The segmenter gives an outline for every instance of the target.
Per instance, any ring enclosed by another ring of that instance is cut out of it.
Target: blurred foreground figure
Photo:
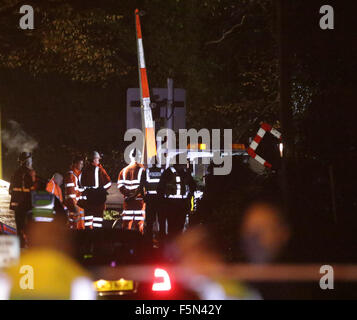
[[[85,215],[85,226],[89,229],[98,228],[102,228],[103,224],[103,216],[105,208],[105,204],[107,195],[107,191],[111,186],[111,179],[103,167],[100,163],[101,155],[95,150],[91,155],[89,164],[85,166],[80,177],[80,184],[84,189],[83,195],[84,199],[83,203]]]
[[[63,183],[63,177],[61,174],[57,173],[56,172],[48,183],[46,187],[47,192],[48,192],[56,196],[61,203],[63,203],[63,197],[62,193],[61,186]]]
[[[249,206],[245,211],[241,228],[241,248],[248,261],[254,263],[269,263],[274,261],[287,243],[290,237],[290,231],[282,216],[281,210],[275,205],[263,202],[256,202]]]
[[[79,206],[81,200],[83,202],[82,194],[83,190],[79,183],[81,172],[83,168],[84,162],[81,157],[75,157],[72,162],[70,170],[66,173],[65,178],[65,202],[64,202],[68,209],[69,213],[69,225],[70,229],[81,230],[85,229],[84,219],[84,209]]]
[[[73,260],[68,255],[70,245],[70,241],[66,226],[63,222],[57,220],[52,223],[29,223],[27,232],[30,245],[30,248],[22,254],[18,264],[8,269],[6,274],[0,277],[0,298],[6,299],[95,299],[95,294],[93,285],[89,275]]]
[[[176,243],[179,258],[182,269],[182,280],[190,286],[192,290],[198,291],[200,298],[204,300],[244,300],[261,299],[259,293],[247,286],[235,280],[230,279],[228,274],[225,273],[225,264],[221,256],[215,248],[212,238],[203,226],[196,226],[188,230],[177,238]]]
[[[19,167],[11,179],[10,184],[9,193],[11,194],[10,209],[15,210],[15,219],[16,223],[17,233],[20,238],[21,247],[25,247],[25,236],[24,232],[26,216],[27,212],[31,206],[31,191],[35,189],[36,178],[36,174],[32,167],[32,157],[31,153],[27,152],[22,152],[19,156]]]
[[[118,177],[117,187],[124,197],[123,210],[122,214],[123,226],[124,229],[133,230],[139,230],[142,234],[144,231],[145,209],[145,205],[143,197],[143,181],[145,173],[144,167],[135,160],[140,158],[140,153],[135,148],[130,155],[130,164],[121,170]]]

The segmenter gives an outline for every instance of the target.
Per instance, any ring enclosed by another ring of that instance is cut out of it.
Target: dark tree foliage
[[[147,13],[142,17],[143,39],[150,87],[165,87],[167,77],[173,77],[175,86],[187,89],[188,128],[232,128],[235,143],[245,143],[255,134],[262,120],[279,128],[278,47],[282,40],[286,46],[291,95],[288,108],[292,115],[292,122],[284,125],[293,133],[294,153],[290,155],[289,177],[293,223],[304,227],[299,235],[303,242],[311,239],[314,226],[324,223],[323,240],[329,235],[331,223],[356,222],[356,180],[353,164],[356,157],[356,133],[354,129],[354,96],[356,85],[356,63],[355,1],[310,1],[288,0],[286,37],[279,39],[277,24],[277,1],[271,0],[140,0],[128,1],[106,0],[46,0],[25,1],[35,8],[35,30],[19,30],[18,23],[20,18],[19,9],[24,2],[16,0],[3,0],[0,5],[0,102],[2,110],[2,125],[7,129],[9,120],[14,120],[21,124],[24,130],[38,141],[39,146],[34,152],[36,170],[46,178],[55,171],[65,171],[73,154],[97,149],[104,153],[104,163],[114,181],[123,164],[124,134],[126,127],[125,101],[127,88],[138,87],[138,78],[134,15],[134,9],[138,7]],[[279,174],[270,173],[263,177],[252,177],[248,169],[239,167],[240,174],[232,174],[230,182],[242,179],[241,188],[230,190],[223,207],[216,206],[216,212],[227,212],[226,219],[221,221],[222,230],[240,213],[239,206],[250,193],[266,192],[272,182],[277,186],[276,198],[281,197],[279,186]],[[335,12],[335,30],[319,29],[319,7],[324,4],[333,5]],[[4,169],[7,180],[14,170],[16,155],[5,148]],[[334,182],[337,211],[332,210],[331,182]],[[226,195],[223,188],[217,191],[223,200]],[[301,254],[312,254],[307,249]]]

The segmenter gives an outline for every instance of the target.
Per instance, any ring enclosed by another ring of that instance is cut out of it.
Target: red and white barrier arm
[[[140,87],[141,103],[142,115],[143,131],[145,131],[145,149],[146,155],[144,155],[144,159],[150,159],[156,155],[156,150],[155,131],[150,104],[150,97],[146,66],[145,63],[144,52],[142,38],[141,26],[140,21],[139,11],[138,9],[135,10],[136,28],[137,40],[138,60]]]

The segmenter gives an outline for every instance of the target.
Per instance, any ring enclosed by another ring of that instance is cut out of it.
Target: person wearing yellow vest
[[[6,270],[4,274],[0,275],[0,299],[6,299],[23,300],[27,299],[36,300],[54,299],[59,300],[77,299],[84,300],[92,300],[96,298],[96,294],[91,277],[88,273],[67,254],[69,246],[69,238],[66,234],[67,230],[66,225],[58,221],[51,223],[29,223],[28,236],[30,243],[30,248],[23,253],[18,263]]]
[[[48,183],[46,189],[48,192],[53,194],[58,198],[61,203],[63,203],[63,197],[62,193],[61,186],[63,183],[63,177],[61,174],[57,173],[56,172]]]

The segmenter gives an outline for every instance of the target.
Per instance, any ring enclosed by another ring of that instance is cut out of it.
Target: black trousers
[[[20,244],[21,248],[24,248],[26,244],[25,235],[25,230],[27,219],[27,214],[28,210],[22,206],[15,209],[15,219],[17,234],[20,240]]]
[[[156,198],[151,198],[146,200],[145,217],[145,226],[144,233],[151,242],[153,238],[153,226],[157,216],[160,222],[160,216],[162,212],[162,202],[161,202],[155,197]],[[161,230],[161,225],[160,228]]]
[[[167,224],[167,237],[170,239],[174,238],[182,233],[185,224],[186,216],[189,212],[189,204],[187,200],[165,199],[163,205],[162,211],[159,215],[160,235],[165,237],[166,229],[166,222]]]

